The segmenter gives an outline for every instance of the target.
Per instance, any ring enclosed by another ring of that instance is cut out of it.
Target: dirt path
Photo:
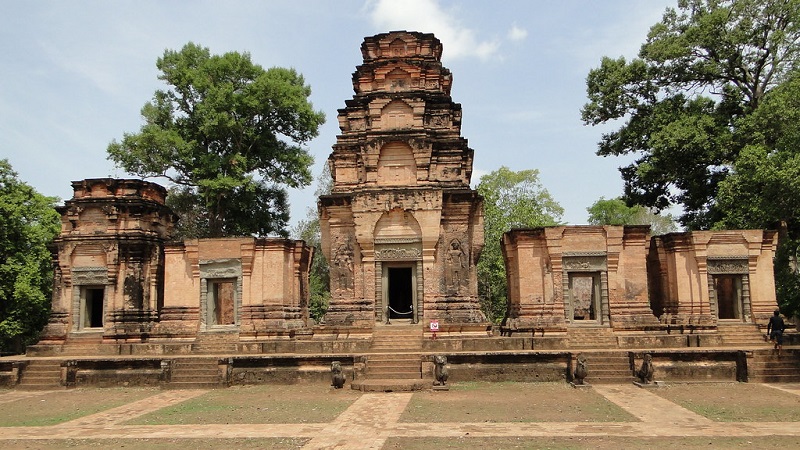
[[[707,425],[713,423],[713,421],[651,393],[648,390],[632,385],[597,385],[593,387],[595,391],[636,417],[643,422],[682,424],[702,424]]]
[[[348,409],[322,430],[321,435],[311,440],[303,449],[380,449],[391,434],[390,431],[397,422],[405,409],[413,394],[409,393],[385,393],[381,394],[366,394],[361,397]]]

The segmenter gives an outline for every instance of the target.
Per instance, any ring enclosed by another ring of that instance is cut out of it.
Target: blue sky
[[[42,193],[66,199],[72,196],[70,181],[88,178],[129,176],[106,159],[107,143],[141,127],[140,109],[162,85],[154,62],[167,49],[179,49],[189,41],[211,48],[212,53],[247,52],[262,66],[295,67],[312,87],[311,102],[328,116],[319,136],[307,145],[315,159],[314,174],[320,173],[338,133],[336,113],[353,94],[351,74],[361,61],[360,46],[364,37],[393,30],[432,32],[444,43],[443,62],[453,73],[452,98],[463,106],[462,134],[475,151],[473,180],[504,165],[514,170],[539,169],[542,184],[565,209],[564,221],[573,224],[586,223],[586,208],[599,198],[620,196],[623,186],[617,168],[629,160],[594,155],[601,134],[614,126],[592,127],[582,125],[579,108],[586,102],[585,77],[590,69],[598,66],[603,56],[634,58],[650,27],[659,21],[667,6],[675,6],[676,0],[453,1],[449,0],[365,0],[89,1],[0,0],[0,55],[0,158],[7,158],[22,179]],[[292,223],[305,217],[315,202],[314,185],[290,192]]]

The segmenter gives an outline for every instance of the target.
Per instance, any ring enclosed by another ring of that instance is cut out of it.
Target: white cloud
[[[443,57],[447,59],[454,59],[472,57],[477,57],[482,60],[488,60],[496,55],[500,45],[497,40],[479,40],[474,30],[466,27],[459,21],[453,11],[447,11],[443,9],[437,0],[376,0],[367,2],[366,7],[367,13],[374,25],[384,31],[401,30],[416,31],[435,34],[441,41],[444,47]]]
[[[518,27],[515,22],[512,26],[507,35],[509,40],[514,41],[521,41],[526,38],[528,34],[528,30]]]

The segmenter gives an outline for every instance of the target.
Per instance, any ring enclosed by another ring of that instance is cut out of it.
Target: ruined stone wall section
[[[504,234],[503,247],[509,285],[509,302],[508,317],[502,327],[510,331],[527,330],[562,332],[573,326],[605,326],[620,331],[640,331],[656,326],[657,322],[649,304],[646,264],[648,246],[649,226],[562,226],[523,230],[513,230]],[[572,297],[578,294],[579,280],[588,297]],[[575,313],[576,308],[587,311],[588,316]]]
[[[138,180],[125,180],[102,178],[72,182],[74,196],[60,207],[62,230],[53,245],[54,257],[58,267],[50,320],[43,332],[41,342],[47,344],[57,344],[91,335],[101,336],[104,341],[116,342],[139,341],[148,337],[161,299],[160,285],[163,268],[162,244],[174,226],[175,217],[164,204],[167,190],[155,184]]]
[[[667,274],[661,276],[665,285],[662,289],[666,299],[665,316],[662,320],[671,323],[715,327],[719,322],[719,306],[713,278],[717,275],[738,275],[741,280],[740,296],[741,300],[739,322],[765,324],[776,307],[773,266],[775,247],[775,232],[759,230],[724,230],[720,231],[698,231],[670,234],[653,238],[656,254],[651,254],[649,270]]]

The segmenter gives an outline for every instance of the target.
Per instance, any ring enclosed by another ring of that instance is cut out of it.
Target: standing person
[[[780,311],[776,309],[773,316],[770,318],[767,329],[767,333],[769,336],[769,338],[775,342],[775,348],[778,352],[778,356],[780,356],[782,348],[783,338],[783,332],[785,328],[784,320],[780,316]]]

